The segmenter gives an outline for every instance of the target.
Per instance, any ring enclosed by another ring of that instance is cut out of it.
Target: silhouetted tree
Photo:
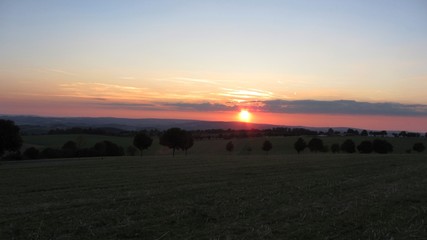
[[[234,143],[233,145],[232,141],[229,141],[226,145],[226,150],[231,153],[234,149]]]
[[[425,147],[423,143],[419,142],[417,144],[416,142],[413,146],[413,150],[419,152],[423,152],[425,149]]]
[[[15,125],[14,121],[0,119],[0,158],[5,152],[6,151],[10,151],[12,152],[19,151],[22,145],[22,139],[20,135],[20,131],[19,127]]]
[[[25,159],[37,159],[39,156],[39,152],[40,154],[39,150],[34,147],[29,147],[31,148],[27,148],[24,152],[23,155]]]
[[[354,153],[355,151],[355,145],[354,141],[351,140],[351,139],[346,139],[342,144],[341,146],[341,150],[348,153]]]
[[[325,150],[325,147],[322,140],[318,138],[312,138],[309,142],[307,146],[310,150],[312,152],[320,152]]]
[[[368,131],[366,130],[362,130],[360,134],[362,136],[368,136]]]
[[[302,137],[298,138],[296,142],[294,144],[294,148],[297,152],[298,154],[306,148],[307,146],[306,142],[301,138]]]
[[[373,151],[377,153],[384,154],[388,153],[393,152],[393,146],[389,142],[385,140],[375,139],[373,142]]]
[[[183,135],[185,132],[185,131],[179,128],[169,128],[160,138],[160,144],[164,146],[166,146],[173,149],[173,156],[175,155],[175,151],[176,149],[180,149],[182,147]]]
[[[269,140],[265,140],[263,143],[262,150],[267,152],[268,153],[272,148],[272,144]]]
[[[185,151],[185,155],[187,155],[187,151],[194,145],[194,140],[191,133],[183,130],[182,135],[182,139],[181,141],[180,148],[184,150]]]
[[[334,153],[338,153],[340,150],[340,145],[336,143],[334,144],[332,144],[331,149],[332,152]]]
[[[347,136],[358,136],[359,134],[358,130],[351,129],[349,128],[346,133]]]
[[[136,134],[133,140],[133,145],[140,150],[140,154],[142,157],[143,153],[143,149],[144,150],[148,148],[152,145],[153,139],[141,131]]]
[[[357,147],[357,151],[358,149],[359,153],[361,153],[365,154],[372,153],[373,149],[373,145],[372,142],[365,140],[366,141],[362,141]]]

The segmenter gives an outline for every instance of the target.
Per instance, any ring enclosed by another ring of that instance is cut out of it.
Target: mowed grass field
[[[425,154],[399,154],[381,155],[343,154],[259,155],[218,155],[158,156],[23,161],[0,162],[0,239],[388,239],[427,239],[427,159]]]

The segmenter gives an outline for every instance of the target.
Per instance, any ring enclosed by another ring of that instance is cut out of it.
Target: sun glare
[[[239,116],[239,120],[243,122],[250,122],[251,118],[251,114],[248,110],[244,110],[244,109],[240,111]]]

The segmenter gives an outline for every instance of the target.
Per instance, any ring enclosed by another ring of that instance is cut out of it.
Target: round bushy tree
[[[148,148],[152,145],[153,139],[141,131],[136,134],[133,140],[133,145],[140,150],[140,153],[142,157],[143,150],[144,150]]]
[[[353,140],[349,139],[348,139],[344,141],[341,146],[341,150],[344,152],[350,153],[354,153],[355,151],[355,144]]]
[[[362,141],[357,147],[357,151],[358,149],[359,153],[367,154],[372,153],[373,149],[373,146],[372,142],[365,140],[366,141]]]
[[[265,140],[263,143],[262,150],[267,152],[268,153],[272,148],[272,144],[269,140]]]
[[[416,142],[413,146],[413,150],[417,152],[423,152],[425,149],[425,147],[423,143],[419,142],[417,144]]]
[[[229,141],[226,145],[226,150],[231,153],[234,149],[234,145],[232,141]]]
[[[160,138],[160,144],[164,146],[166,146],[173,149],[173,156],[175,155],[175,151],[178,149],[183,149],[183,141],[185,141],[185,139],[186,131],[182,129],[178,128],[171,128],[167,130],[166,130]]]
[[[311,152],[319,152],[324,151],[325,147],[322,140],[318,138],[313,138],[309,141],[308,145],[308,149],[309,148]]]
[[[294,148],[297,152],[298,154],[306,148],[307,146],[306,142],[301,138],[302,137],[298,138],[296,142],[294,144]]]
[[[373,142],[373,151],[377,153],[384,154],[388,153],[393,152],[393,145],[388,142],[389,141],[379,139],[375,139]]]

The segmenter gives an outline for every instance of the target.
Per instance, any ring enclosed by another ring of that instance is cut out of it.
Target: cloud
[[[70,76],[77,76],[77,75],[71,72],[60,69],[48,68],[44,69],[49,72],[51,72],[65,75]]]
[[[302,114],[336,114],[359,115],[375,115],[398,116],[427,116],[427,105],[417,104],[383,103],[379,103],[359,102],[350,100],[328,101],[306,100],[298,100],[294,101],[284,100],[248,101],[242,103],[234,102],[221,103],[203,102],[194,103],[190,102],[162,102],[158,101],[130,102],[110,102],[103,99],[91,103],[102,107],[117,108],[133,110],[145,110],[192,111],[202,112],[217,111],[237,111],[242,107],[250,109],[253,111],[264,112]]]
[[[187,82],[203,83],[207,84],[211,84],[215,85],[218,83],[212,80],[204,79],[195,78],[183,77],[179,77],[177,78],[173,78],[176,80]]]
[[[232,111],[237,110],[237,106],[233,105],[228,105],[216,103],[210,103],[207,102],[203,103],[164,103],[164,105],[172,108],[173,109],[179,110],[194,111]]]
[[[146,88],[141,88],[129,86],[110,84],[98,83],[94,82],[90,83],[80,82],[71,82],[73,83],[60,84],[60,92],[58,95],[73,97],[84,98],[101,98],[113,100],[118,99],[137,100],[150,99],[158,96],[158,93],[150,91]]]
[[[182,91],[178,89],[174,92],[169,91],[167,94],[160,92],[153,91],[148,88],[141,88],[129,86],[99,83],[91,83],[76,82],[60,85],[61,89],[57,96],[77,98],[88,101],[101,107],[149,110],[195,111],[205,112],[210,111],[235,111],[241,108],[248,108],[254,111],[281,113],[329,114],[370,115],[411,116],[427,116],[427,105],[419,104],[407,104],[387,102],[382,103],[360,102],[352,100],[323,101],[315,100],[297,100],[273,99],[274,96],[272,92],[256,89],[240,89],[222,88],[222,92],[207,95],[206,92]],[[222,96],[217,98],[211,96]]]
[[[218,95],[227,97],[232,99],[237,102],[241,102],[257,100],[262,99],[260,100],[265,100],[270,99],[274,96],[272,92],[256,89],[236,89],[222,88],[223,92],[219,93]]]
[[[427,116],[427,105],[415,104],[385,103],[378,103],[360,102],[349,100],[327,101],[305,100],[287,101],[289,100],[270,100],[262,102],[264,103],[262,110],[267,112],[290,113],[307,113],[330,114],[376,115],[386,115],[409,116]]]
[[[96,106],[99,107],[113,108],[113,109],[117,108],[131,110],[148,110],[152,111],[163,110],[168,110],[166,109],[162,109],[165,108],[161,105],[153,103],[139,103],[121,102],[92,102],[91,104]]]

